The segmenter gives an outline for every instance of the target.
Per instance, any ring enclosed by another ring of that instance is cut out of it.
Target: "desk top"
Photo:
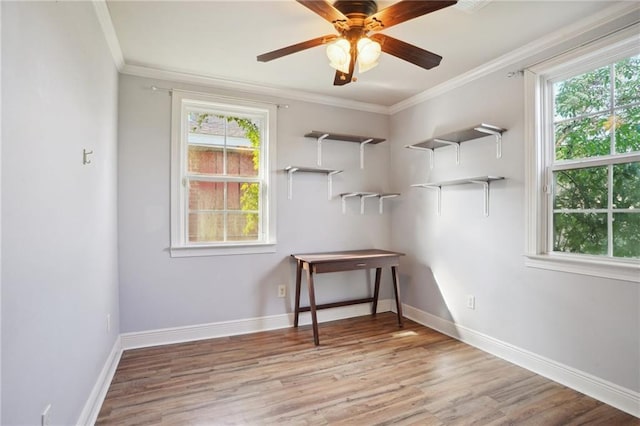
[[[384,258],[404,256],[404,253],[390,251],[377,249],[365,249],[363,250],[340,251],[330,252],[314,253],[292,254],[291,256],[295,259],[311,264],[337,262],[338,261],[354,261],[367,259]]]

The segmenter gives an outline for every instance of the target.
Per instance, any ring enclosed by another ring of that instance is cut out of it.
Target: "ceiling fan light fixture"
[[[381,53],[381,47],[379,43],[367,37],[361,37],[357,43],[358,56],[359,72],[362,73],[367,71],[378,65],[378,60]]]
[[[344,73],[348,73],[351,59],[350,50],[350,42],[344,38],[339,38],[333,42],[328,44],[326,52],[329,59],[331,67]]]

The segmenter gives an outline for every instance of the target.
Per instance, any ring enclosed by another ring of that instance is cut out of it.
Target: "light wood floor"
[[[99,415],[97,425],[129,425],[152,424],[174,425],[197,424],[205,425],[266,424],[322,425],[327,424],[360,425],[386,424],[401,425],[582,425],[640,425],[640,420],[577,392],[408,320],[403,329],[398,329],[395,314],[383,313],[374,318],[368,316],[320,324],[320,347],[314,347],[310,326],[180,344],[125,351]]]

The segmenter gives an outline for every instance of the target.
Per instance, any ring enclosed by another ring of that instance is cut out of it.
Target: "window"
[[[172,116],[172,190],[171,194],[172,210],[172,256],[184,256],[273,252],[275,241],[275,221],[273,195],[274,153],[268,142],[275,140],[275,107],[173,90]]]
[[[621,33],[594,46],[554,59],[526,72],[528,135],[527,181],[528,221],[528,265],[533,266],[634,281],[640,280],[640,50],[633,38],[627,38]]]

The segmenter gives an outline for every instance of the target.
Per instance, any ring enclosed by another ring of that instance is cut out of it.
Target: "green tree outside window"
[[[631,258],[640,258],[640,161],[625,161],[591,167],[580,166],[554,171],[553,224],[553,251]],[[640,152],[640,56],[635,56],[563,81],[553,84],[554,113],[555,164],[593,158]]]

